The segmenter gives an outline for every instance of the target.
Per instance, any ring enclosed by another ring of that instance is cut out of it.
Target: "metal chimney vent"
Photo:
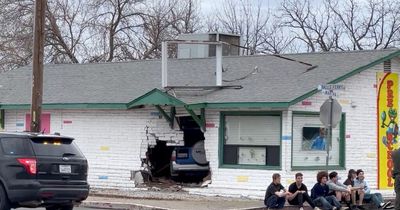
[[[387,60],[386,61],[385,60],[383,64],[384,72],[391,72],[391,60]]]

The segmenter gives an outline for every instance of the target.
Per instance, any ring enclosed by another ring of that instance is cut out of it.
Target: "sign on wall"
[[[398,74],[394,73],[390,73],[378,72],[377,75],[377,111],[378,117],[377,115],[378,122],[377,126],[378,130],[378,140],[377,138],[378,146],[378,189],[389,189],[394,187],[394,181],[392,178],[393,162],[391,158],[391,152],[399,147],[398,138],[398,93]]]

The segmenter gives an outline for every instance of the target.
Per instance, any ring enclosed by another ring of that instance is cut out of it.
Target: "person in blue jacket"
[[[325,138],[325,130],[324,128],[320,128],[319,133],[319,135],[314,138],[312,143],[311,148],[313,150],[325,150],[326,143]]]

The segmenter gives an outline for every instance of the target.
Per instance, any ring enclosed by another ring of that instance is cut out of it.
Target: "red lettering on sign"
[[[393,82],[392,80],[388,80],[387,83],[387,107],[393,107],[393,97],[394,99],[392,87],[393,86]]]
[[[389,187],[392,187],[393,185],[392,175],[393,165],[392,155],[393,145],[393,134],[391,133],[387,133],[387,182]]]
[[[393,86],[394,82],[392,80],[388,80],[387,83],[388,88],[391,88]]]
[[[213,123],[206,123],[206,128],[214,128],[215,126],[215,124]]]

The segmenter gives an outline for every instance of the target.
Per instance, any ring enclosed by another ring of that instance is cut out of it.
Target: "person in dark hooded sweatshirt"
[[[311,191],[311,197],[316,206],[320,207],[324,210],[337,210],[342,209],[340,204],[333,195],[329,195],[329,188],[327,184],[326,185],[328,178],[328,173],[325,171],[320,171],[317,175],[317,182],[314,186]]]
[[[395,210],[400,210],[400,149],[395,149],[397,150],[392,151],[393,169],[392,174],[393,180],[394,178],[394,189],[396,194],[395,203]]]

